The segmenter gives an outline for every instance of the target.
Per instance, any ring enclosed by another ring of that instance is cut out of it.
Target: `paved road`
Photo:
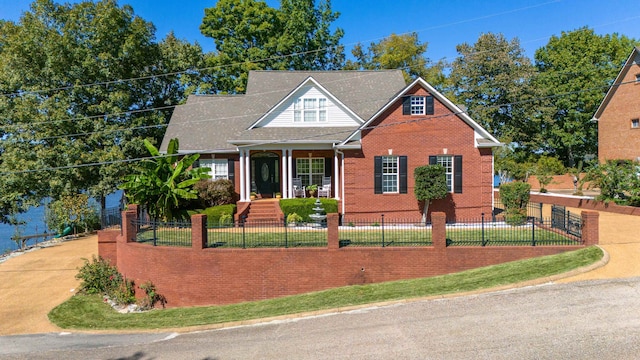
[[[71,344],[84,342],[82,346],[53,347],[40,337],[49,335],[0,337],[0,359],[120,359],[124,360],[171,359],[634,359],[640,357],[640,278],[630,278],[543,285],[492,293],[369,308],[357,311],[255,325],[171,336],[171,334],[129,335],[112,338],[65,335],[63,340]]]

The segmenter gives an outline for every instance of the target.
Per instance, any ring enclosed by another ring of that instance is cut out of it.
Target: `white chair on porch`
[[[306,190],[304,186],[302,184],[302,180],[299,178],[294,178],[292,179],[293,193],[294,197],[306,197]]]
[[[323,197],[330,198],[331,196],[331,177],[323,177],[322,184],[322,186],[318,187],[318,197]]]

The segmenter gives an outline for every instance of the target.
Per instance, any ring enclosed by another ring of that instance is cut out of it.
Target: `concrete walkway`
[[[56,326],[49,322],[47,315],[53,308],[67,300],[74,292],[80,282],[74,278],[79,269],[84,263],[83,258],[89,259],[98,252],[97,234],[58,243],[40,249],[29,251],[0,263],[0,335],[39,333],[61,331]]]
[[[48,321],[47,314],[56,306],[62,303],[73,294],[79,283],[75,278],[78,268],[84,264],[83,258],[90,259],[93,254],[97,254],[97,235],[64,242],[12,258],[0,264],[0,335],[43,333],[61,331]],[[555,281],[564,282],[631,277],[640,276],[640,217],[600,212],[600,246],[611,255],[609,262],[604,266],[588,272]]]

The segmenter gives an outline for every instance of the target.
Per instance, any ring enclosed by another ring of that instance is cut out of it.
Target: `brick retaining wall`
[[[511,261],[559,253],[577,249],[583,246],[552,246],[446,247],[445,213],[432,213],[432,236],[433,246],[419,247],[339,247],[338,236],[338,214],[328,214],[328,246],[324,248],[292,248],[238,249],[204,248],[206,233],[203,229],[206,223],[206,216],[198,215],[193,217],[192,248],[159,247],[135,243],[135,226],[130,222],[137,216],[134,210],[123,212],[122,236],[118,231],[107,231],[99,233],[100,255],[113,259],[114,250],[118,269],[123,275],[139,284],[150,280],[157,286],[158,292],[167,297],[169,307],[224,304],[266,299],[344,286],[425,277],[444,274]],[[597,243],[598,212],[583,212],[583,239],[586,246]],[[116,244],[109,240],[117,235]]]

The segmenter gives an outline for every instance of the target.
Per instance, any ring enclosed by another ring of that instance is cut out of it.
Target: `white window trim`
[[[640,119],[638,118],[636,118],[631,120],[631,127],[632,129],[636,129],[640,128]]]
[[[327,122],[328,118],[327,108],[328,100],[324,97],[299,97],[294,102],[294,114],[293,121],[296,123],[308,123]],[[313,105],[309,107],[306,105],[313,103]]]
[[[425,96],[421,96],[413,95],[410,99],[410,114],[413,115],[425,115],[426,111],[426,98]]]
[[[399,156],[382,156],[382,194],[395,194],[399,193]],[[393,165],[392,162],[395,162],[395,172],[390,172],[386,173],[385,170],[394,170],[389,168],[389,164]],[[390,181],[388,180],[391,179],[391,182],[395,184],[395,186],[392,186],[389,190],[389,186],[385,184]]]
[[[228,179],[228,159],[200,159],[200,167],[208,168],[210,169],[209,174],[211,176],[211,180]]]
[[[436,164],[442,165],[445,169],[445,172],[447,180],[447,189],[449,193],[453,192],[454,186],[454,157],[451,155],[436,155]],[[444,164],[445,162],[445,158],[448,163],[450,163],[450,167]]]
[[[320,181],[315,184],[319,186],[322,184],[321,180],[325,173],[324,172],[326,164],[325,163],[325,158],[321,157],[307,157],[303,158],[296,158],[296,176],[301,178],[303,186],[307,186],[315,183],[313,181],[314,174],[317,178],[319,175]],[[312,160],[320,160],[322,164],[322,168],[320,172],[314,172],[312,165],[314,161]],[[300,162],[307,162],[309,171],[308,173],[300,173],[299,168],[300,170]]]

